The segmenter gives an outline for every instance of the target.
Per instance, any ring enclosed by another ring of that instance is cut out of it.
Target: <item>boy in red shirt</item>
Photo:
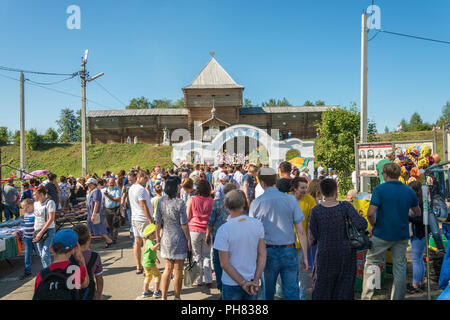
[[[33,297],[34,300],[55,300],[68,298],[68,291],[74,300],[77,295],[73,295],[74,290],[87,288],[89,284],[89,277],[87,277],[85,261],[84,257],[78,243],[78,237],[75,231],[68,229],[63,229],[56,234],[50,249],[54,256],[54,261],[49,267],[42,270],[37,274],[35,285],[35,293]],[[73,254],[78,265],[73,264],[69,259]]]

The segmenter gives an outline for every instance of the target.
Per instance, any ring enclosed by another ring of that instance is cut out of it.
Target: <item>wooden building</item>
[[[215,59],[212,57],[200,72],[191,84],[183,88],[185,108],[123,110],[95,110],[88,113],[88,127],[91,143],[125,143],[129,136],[132,140],[137,136],[139,143],[147,143],[158,144],[163,143],[165,134],[175,142],[181,141],[182,132],[188,130],[191,139],[199,137],[204,141],[210,141],[219,131],[236,124],[247,124],[268,130],[269,135],[272,129],[278,129],[282,139],[290,137],[304,140],[316,137],[316,128],[314,124],[321,121],[321,113],[337,106],[328,106],[247,107],[242,107],[244,87],[236,83]],[[173,136],[181,136],[179,140],[174,141]],[[186,129],[177,131],[173,134],[176,129]]]

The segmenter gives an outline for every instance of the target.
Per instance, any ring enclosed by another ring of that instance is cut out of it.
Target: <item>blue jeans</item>
[[[129,224],[130,231],[130,235],[132,240],[132,243],[134,243],[134,235],[132,229],[131,211],[131,210],[132,209],[128,208],[127,207],[126,212]]]
[[[43,268],[47,268],[51,263],[51,259],[50,246],[56,233],[56,229],[54,228],[49,228],[48,231],[49,236],[48,237],[45,241],[42,241],[36,244],[37,249],[40,257]]]
[[[222,293],[222,283],[221,279],[223,271],[220,265],[219,255],[219,251],[215,249],[213,249],[213,265],[216,278],[217,289],[218,288]],[[213,242],[214,244],[214,239]]]
[[[424,251],[426,247],[426,238],[419,239],[416,237],[411,237],[411,253],[413,268],[413,284],[419,285],[420,283],[424,282],[425,276],[425,264],[423,258]]]
[[[16,220],[17,219],[18,219],[20,214],[18,206],[14,205],[9,205],[11,204],[4,203],[4,207],[5,221],[11,220],[14,215]]]
[[[261,296],[261,300],[273,300],[278,276],[280,274],[283,294],[285,300],[299,300],[299,292],[298,271],[297,250],[295,248],[267,248],[267,257],[266,264],[262,278],[263,282]]]
[[[257,300],[257,295],[250,295],[245,292],[240,286],[231,286],[223,284],[222,285],[222,294],[223,300]]]
[[[24,272],[27,273],[31,273],[32,259],[33,251],[35,251],[38,253],[36,246],[36,245],[33,241],[32,243],[32,239],[24,237],[25,253],[25,268]]]

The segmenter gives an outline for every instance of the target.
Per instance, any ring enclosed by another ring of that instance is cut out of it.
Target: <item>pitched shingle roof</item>
[[[175,108],[171,109],[167,108],[157,108],[153,109],[136,109],[114,110],[93,110],[89,111],[87,117],[93,118],[98,117],[109,117],[113,116],[117,117],[126,116],[143,116],[172,115],[176,116],[177,115],[188,115],[188,110],[183,108]]]
[[[340,108],[337,106],[289,106],[285,107],[244,107],[240,109],[240,114],[255,114],[276,113],[291,113],[314,112],[324,112],[331,109]]]
[[[203,68],[194,80],[190,85],[183,88],[184,89],[193,89],[216,88],[222,89],[225,88],[245,88],[237,84],[231,77],[215,59],[212,56],[209,61]]]

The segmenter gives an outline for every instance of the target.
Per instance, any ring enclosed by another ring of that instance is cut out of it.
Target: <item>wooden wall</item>
[[[242,90],[244,89],[238,88],[232,89],[184,89],[185,108],[202,107],[207,107],[212,108],[213,102],[212,95],[215,95],[214,101],[215,107],[242,106]]]

